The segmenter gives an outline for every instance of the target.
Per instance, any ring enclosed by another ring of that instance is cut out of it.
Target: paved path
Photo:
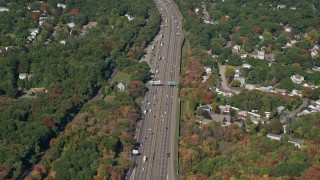
[[[224,91],[234,93],[239,93],[239,91],[234,90],[230,88],[229,87],[227,83],[227,78],[226,80],[225,73],[226,65],[220,65],[219,63],[219,72],[221,79],[221,89]]]

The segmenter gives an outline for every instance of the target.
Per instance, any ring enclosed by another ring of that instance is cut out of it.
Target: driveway
[[[239,91],[232,90],[231,87],[230,89],[227,83],[227,80],[225,76],[225,73],[226,65],[223,65],[219,64],[219,72],[221,80],[221,89],[227,92],[235,93],[239,93]]]
[[[286,119],[290,118],[295,117],[297,113],[301,112],[302,109],[308,106],[308,102],[309,102],[308,98],[304,98],[301,100],[303,100],[302,104],[296,109],[292,111],[289,111],[287,115],[283,118],[281,119],[281,123],[285,123],[286,121]]]

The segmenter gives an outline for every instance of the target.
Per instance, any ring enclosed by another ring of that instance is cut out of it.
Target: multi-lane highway
[[[156,55],[155,60],[157,61],[154,68],[156,71],[154,79],[159,80],[164,84],[161,86],[149,86],[149,90],[145,98],[142,109],[145,113],[141,125],[138,131],[137,141],[142,145],[139,148],[140,155],[135,156],[135,166],[128,176],[130,179],[141,180],[166,179],[173,180],[176,174],[174,166],[174,150],[176,135],[176,123],[178,120],[178,91],[177,86],[171,86],[167,85],[168,81],[178,82],[178,78],[180,70],[180,61],[181,47],[183,38],[181,29],[182,23],[182,19],[177,9],[170,0],[155,0],[155,2],[161,15],[161,27],[159,33],[161,38],[156,47]]]

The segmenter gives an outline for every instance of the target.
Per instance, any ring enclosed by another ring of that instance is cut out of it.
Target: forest
[[[319,175],[319,113],[291,118],[285,130],[277,117],[276,108],[281,105],[290,110],[296,109],[302,102],[300,97],[257,91],[241,90],[241,92],[230,97],[223,96],[211,90],[216,87],[220,88],[220,80],[218,66],[224,64],[233,71],[227,72],[227,79],[231,84],[236,68],[245,63],[250,64],[251,68],[239,70],[248,83],[264,86],[272,86],[290,91],[294,89],[302,90],[302,96],[314,100],[319,99],[319,89],[311,90],[291,81],[290,76],[297,74],[304,76],[306,81],[319,86],[319,72],[311,71],[311,67],[316,66],[320,63],[318,55],[313,56],[311,53],[320,39],[319,20],[319,13],[320,5],[318,1],[285,1],[231,0],[227,1],[213,0],[202,1],[198,0],[175,0],[184,18],[184,26],[186,41],[183,48],[182,65],[182,70],[179,82],[181,107],[179,150],[179,174],[181,179],[292,179],[318,179]],[[228,104],[247,111],[256,110],[261,114],[266,111],[271,111],[272,117],[266,124],[260,121],[256,124],[251,122],[248,118],[238,125],[230,119],[230,123],[213,121],[206,124],[201,124],[206,117],[196,107],[206,104],[210,105],[213,112],[220,105]],[[262,50],[275,59],[267,60],[260,60],[249,56]],[[299,149],[287,141],[292,138],[298,138],[303,139],[303,146]],[[267,137],[267,133],[282,134],[281,140],[272,140]],[[202,81],[208,67],[212,69],[212,72],[206,81]],[[236,44],[240,46],[239,52],[235,53],[233,48]],[[203,12],[205,6],[208,16]],[[286,46],[292,42],[291,47]],[[244,53],[248,56],[243,58]]]
[[[46,166],[46,173],[42,172],[43,176],[49,176],[49,172],[56,174],[58,178],[67,179],[80,169],[72,169],[65,173],[67,167],[84,168],[78,176],[92,177],[98,174],[102,177],[122,177],[124,173],[131,164],[122,152],[127,152],[133,143],[130,135],[134,128],[138,108],[131,96],[119,93],[115,95],[116,100],[112,105],[101,102],[92,106],[96,110],[82,110],[82,106],[86,105],[89,100],[97,94],[100,88],[109,85],[107,81],[114,70],[130,68],[135,83],[145,82],[150,76],[148,64],[137,62],[144,53],[143,49],[153,38],[157,34],[160,20],[155,4],[146,0],[128,1],[122,0],[118,1],[64,0],[60,1],[50,0],[46,1],[0,1],[0,5],[8,7],[9,11],[1,12],[0,25],[6,28],[1,28],[0,39],[0,115],[1,119],[0,134],[0,179],[19,179],[45,156],[49,159],[50,164]],[[93,126],[90,131],[95,128],[100,129],[102,133],[98,135],[88,133],[83,127],[84,123],[76,124],[87,120],[89,117],[100,121],[87,126]],[[32,42],[27,41],[29,28],[38,28],[40,32]],[[80,125],[76,129],[72,129],[71,125],[65,126],[77,115],[80,110],[85,114],[76,119],[73,126]],[[76,159],[90,154],[88,161],[79,162],[69,161],[69,158]],[[25,99],[20,96],[34,89],[41,89]],[[104,168],[114,167],[113,174],[101,174]],[[106,147],[105,155],[106,159],[98,164],[98,158]],[[85,140],[65,152],[61,152],[79,140]],[[119,128],[122,132],[110,132],[106,130],[111,127]],[[82,26],[95,22],[96,26],[86,29]],[[129,14],[135,18],[131,22],[123,15]],[[23,79],[19,78],[22,73],[30,75]],[[65,8],[57,6],[58,2],[64,4]],[[120,112],[114,112],[117,108],[125,110]],[[110,122],[106,123],[106,127],[100,126],[102,122]],[[69,27],[69,23],[74,23],[75,27]],[[41,19],[46,20],[39,26]],[[134,98],[142,94],[133,94]],[[92,163],[96,165],[88,167]],[[74,136],[75,132],[79,137]]]

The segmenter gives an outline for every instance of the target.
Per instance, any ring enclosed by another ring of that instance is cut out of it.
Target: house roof
[[[302,79],[304,77],[300,76],[302,75],[296,74],[292,76],[296,79]]]
[[[303,143],[303,139],[293,138],[289,138],[288,142],[296,143],[300,145],[304,144]]]
[[[281,135],[273,134],[274,133],[269,133],[268,132],[267,137],[272,137],[281,138]]]

